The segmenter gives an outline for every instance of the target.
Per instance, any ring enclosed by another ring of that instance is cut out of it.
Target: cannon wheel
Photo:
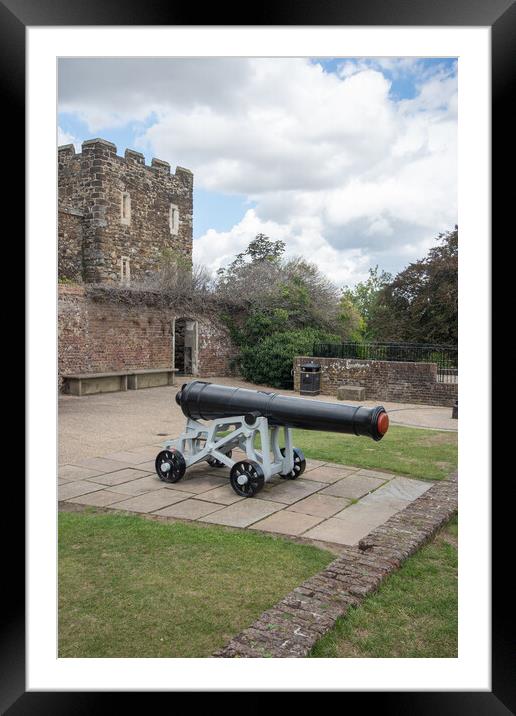
[[[239,496],[248,497],[252,497],[263,488],[264,482],[264,474],[260,465],[253,461],[246,460],[235,463],[231,469],[230,476],[230,483],[233,489]]]
[[[176,450],[163,450],[157,456],[155,462],[156,473],[161,480],[168,483],[176,483],[184,476],[186,469],[186,463],[182,453]]]
[[[281,474],[279,475],[285,479],[295,479],[302,475],[305,470],[306,466],[306,460],[302,451],[298,448],[293,447],[294,457],[294,466],[292,471],[286,474],[279,473]],[[281,448],[280,452],[284,457],[285,453],[285,448]]]
[[[227,467],[224,463],[215,458],[210,456],[211,457],[208,457],[207,461],[209,465],[216,468],[220,468]],[[231,458],[232,454],[232,450],[229,450],[226,454],[228,458]]]

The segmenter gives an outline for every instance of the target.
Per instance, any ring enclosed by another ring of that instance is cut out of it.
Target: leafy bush
[[[254,344],[248,344],[242,347],[240,358],[240,368],[243,376],[246,380],[260,384],[266,384],[275,387],[283,387],[291,385],[293,361],[295,356],[311,354],[314,343],[340,343],[341,336],[310,328],[273,333]]]

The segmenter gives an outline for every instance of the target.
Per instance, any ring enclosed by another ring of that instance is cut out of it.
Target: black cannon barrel
[[[249,421],[253,422],[255,417],[260,416],[266,417],[271,425],[282,425],[290,427],[367,436],[379,441],[387,431],[389,423],[388,416],[383,406],[371,408],[332,403],[302,398],[281,395],[273,392],[260,391],[215,384],[197,380],[184,384],[176,395],[176,401],[185,416],[192,419],[210,420],[242,415],[249,415]]]

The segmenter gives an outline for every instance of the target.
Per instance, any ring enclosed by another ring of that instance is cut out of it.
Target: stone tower
[[[165,257],[181,257],[191,263],[192,249],[193,173],[179,166],[172,175],[169,163],[153,158],[150,166],[146,165],[142,153],[127,149],[124,157],[117,156],[116,145],[102,139],[92,139],[82,143],[82,152],[77,155],[73,145],[58,147],[58,266],[59,278],[86,282],[128,283],[131,278],[139,279],[156,270]]]

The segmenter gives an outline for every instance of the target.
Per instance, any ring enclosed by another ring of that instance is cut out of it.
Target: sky
[[[78,152],[82,141],[99,136],[116,144],[121,156],[127,147],[143,152],[149,164],[153,156],[194,171],[194,261],[214,270],[231,262],[259,232],[286,242],[287,256],[302,256],[312,261],[339,286],[352,286],[365,279],[371,266],[396,274],[412,261],[424,256],[439,233],[453,228],[457,221],[457,61],[453,58],[388,58],[111,58],[59,59],[58,77],[58,144],[74,143]]]

